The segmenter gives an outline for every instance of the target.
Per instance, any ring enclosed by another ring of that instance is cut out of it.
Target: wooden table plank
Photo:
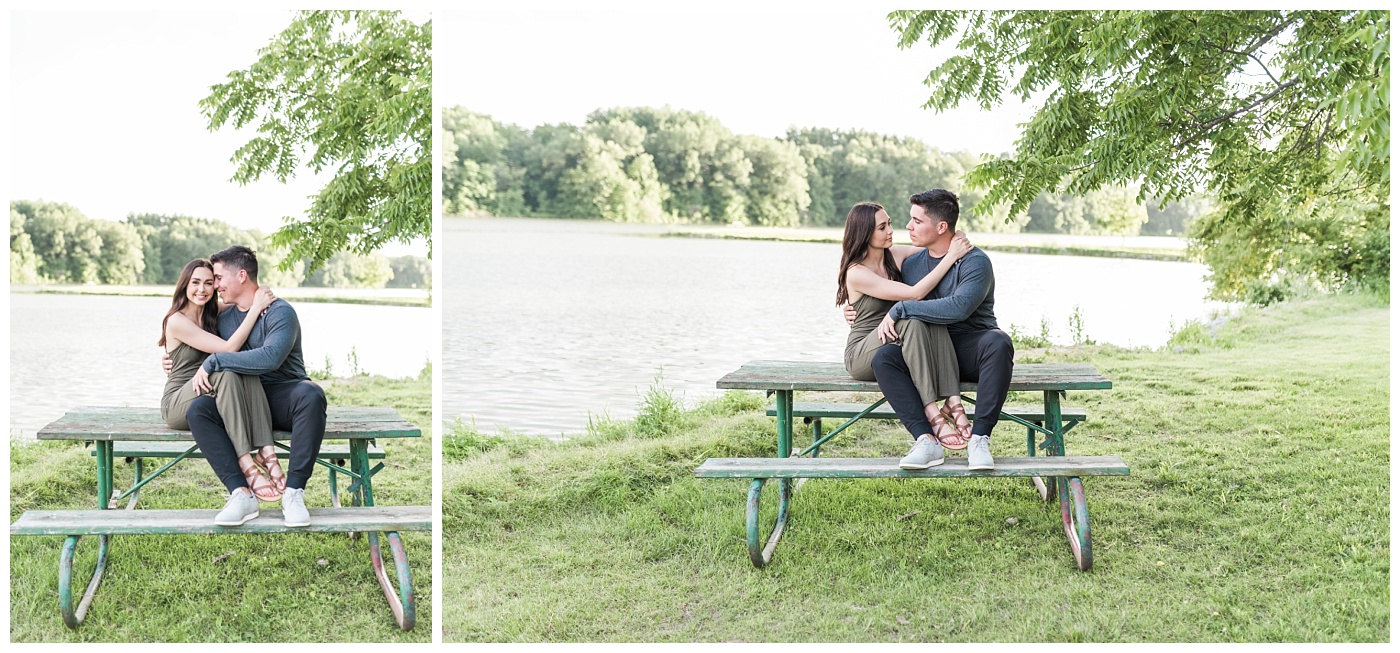
[[[42,440],[178,441],[194,441],[190,432],[171,429],[164,424],[158,408],[146,407],[80,407],[69,410],[63,417],[39,430],[35,438]],[[421,437],[421,429],[403,419],[392,407],[329,407],[327,413],[326,440],[353,439]],[[290,432],[274,431],[273,438],[281,440],[290,439]]]
[[[974,476],[1005,477],[1129,475],[1129,467],[1118,456],[1056,456],[1052,457],[997,457],[994,470],[968,470],[966,457],[947,457],[942,465],[923,470],[906,470],[898,467],[899,458],[713,458],[705,461],[693,474],[700,478],[922,478]]]
[[[12,535],[168,534],[197,534],[307,532],[396,531],[418,531],[431,530],[431,506],[376,506],[372,507],[310,508],[311,526],[290,528],[284,526],[281,511],[277,509],[262,509],[258,518],[236,527],[216,526],[213,521],[218,510],[87,510],[27,511],[9,528]]]
[[[724,376],[715,384],[718,389],[881,392],[877,383],[852,379],[840,362],[815,362],[754,360],[746,363],[739,369]],[[1076,390],[1085,389],[1107,389],[1112,387],[1111,381],[1102,375],[1091,364],[1023,363],[1014,365],[1010,391]],[[963,382],[959,388],[963,391],[976,391],[976,383]]]

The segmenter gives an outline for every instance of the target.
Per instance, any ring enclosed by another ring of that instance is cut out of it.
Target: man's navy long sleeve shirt
[[[889,314],[895,320],[910,318],[930,323],[947,325],[950,334],[974,332],[998,328],[993,309],[995,280],[990,259],[981,249],[975,248],[963,256],[925,299],[899,301],[892,307]],[[943,259],[934,257],[925,249],[908,257],[901,268],[904,283],[913,285],[928,275]]]

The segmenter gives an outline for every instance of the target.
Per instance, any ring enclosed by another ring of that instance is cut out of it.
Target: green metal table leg
[[[329,471],[329,476],[330,494],[333,507],[337,508],[341,507],[338,491],[337,476],[337,472],[333,469]]]
[[[1050,494],[1048,487],[1044,479],[1038,476],[1033,476],[1029,479],[1032,486],[1044,501]],[[1027,448],[1029,457],[1035,457],[1037,445],[1035,438],[1037,431],[1027,426]],[[1037,426],[1042,425],[1040,422],[1036,422]]]
[[[129,492],[129,500],[126,509],[133,510],[138,502],[140,489],[142,485],[143,475],[143,458],[138,457],[133,459],[134,479],[132,488]]]
[[[1078,568],[1082,571],[1088,571],[1092,566],[1092,544],[1087,503],[1081,479],[1077,477],[1058,477],[1058,482],[1063,526]]]
[[[114,474],[113,443],[109,441],[96,441],[97,475],[98,509],[109,509],[112,498],[114,485]]]
[[[792,454],[793,431],[793,390],[777,390],[776,395],[776,409],[778,425],[777,458],[787,458]]]
[[[77,543],[81,536],[77,535],[68,535],[62,549],[60,559],[59,594],[61,615],[65,625],[71,629],[76,629],[82,624],[100,583],[107,565],[110,535],[99,535],[99,549],[98,556],[91,580],[76,608],[73,607],[72,585],[73,565]]]
[[[766,479],[752,479],[748,497],[746,526],[747,536],[747,546],[752,564],[759,569],[771,562],[776,547],[786,527],[789,514],[789,509],[792,492],[792,479],[779,479],[779,512],[774,526],[766,543],[761,544],[761,536],[759,528],[760,496]]]
[[[1062,415],[1059,390],[1045,390],[1044,395],[1044,406],[1045,426],[1050,433],[1047,438],[1046,456],[1065,456],[1063,437],[1065,430]],[[1043,479],[1047,491],[1043,499],[1050,501],[1055,497],[1059,488],[1059,483],[1055,477],[1047,477]]]
[[[367,536],[370,546],[371,561],[376,577],[389,603],[397,623],[403,631],[412,630],[416,621],[416,601],[405,550],[398,532],[385,532],[394,558],[399,588],[397,593],[389,579],[384,565],[378,532],[368,532]],[[373,506],[372,472],[368,455],[369,440],[353,439],[350,443],[351,468],[361,476],[352,495],[358,505]]]
[[[389,603],[397,624],[404,631],[412,630],[416,621],[416,599],[405,549],[398,532],[385,532],[393,556],[399,588],[397,592],[389,579],[384,565],[378,532],[369,532],[368,537],[371,554],[371,559],[377,579]]]
[[[822,436],[822,422],[820,417],[815,417],[812,422],[813,426],[813,446],[812,457],[815,458],[820,456],[820,443]]]
[[[79,535],[68,535],[60,555],[59,595],[61,615],[65,625],[72,629],[77,629],[83,621],[99,586],[107,566],[110,543],[110,535],[99,535],[99,553],[92,577],[78,605],[74,609],[72,590],[73,564]],[[98,509],[109,509],[112,498],[114,485],[113,461],[113,442],[100,440],[95,442],[97,465],[97,481]]]

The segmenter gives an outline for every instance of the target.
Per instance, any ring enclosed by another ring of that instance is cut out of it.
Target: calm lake
[[[590,415],[633,416],[638,399],[658,375],[689,404],[719,394],[714,381],[750,359],[841,360],[848,329],[834,303],[839,244],[653,237],[668,227],[560,220],[447,218],[443,251],[443,419],[460,418],[486,432],[502,429],[553,435],[582,432]],[[1068,319],[1077,304],[1083,317],[1086,336],[1101,343],[1155,347],[1166,343],[1171,325],[1205,317],[1226,305],[1206,300],[1205,266],[1187,263],[988,252],[996,272],[996,310],[1000,325],[1038,334],[1042,318],[1049,321],[1053,341],[1070,343]]]
[[[30,440],[39,428],[60,417],[69,408],[83,405],[158,406],[166,377],[160,367],[161,350],[157,345],[161,321],[170,305],[170,298],[75,295],[41,295],[15,293],[10,295],[10,432]],[[309,370],[325,370],[328,358],[334,374],[351,374],[350,352],[354,351],[360,371],[392,377],[415,376],[425,367],[436,328],[429,308],[298,302],[293,301],[302,328],[304,357]]]

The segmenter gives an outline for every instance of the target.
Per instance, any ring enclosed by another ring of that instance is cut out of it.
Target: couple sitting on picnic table
[[[845,306],[845,317],[852,326],[845,353],[845,368],[856,380],[875,381],[916,443],[900,463],[902,469],[924,469],[944,463],[943,449],[967,449],[968,470],[993,470],[989,436],[997,422],[1010,385],[1014,354],[1011,338],[998,328],[993,311],[994,278],[990,258],[955,229],[959,215],[958,197],[948,190],[934,189],[911,196],[907,230],[914,246],[894,245],[890,218],[881,205],[871,202],[857,203],[846,218],[836,304]],[[959,393],[959,381],[964,379],[978,383],[975,419],[969,423]]]
[[[205,259],[193,259],[183,269],[163,324],[160,345],[165,349],[164,368],[169,375],[161,405],[162,417],[172,429],[190,430],[204,456],[231,495],[214,520],[218,526],[237,526],[259,516],[259,501],[281,502],[286,527],[311,525],[303,494],[325,435],[327,403],[323,389],[306,375],[302,354],[301,331],[295,309],[257,282],[258,264],[254,251],[244,246],[233,246]],[[289,469],[283,473],[272,438],[273,428],[291,431]]]

